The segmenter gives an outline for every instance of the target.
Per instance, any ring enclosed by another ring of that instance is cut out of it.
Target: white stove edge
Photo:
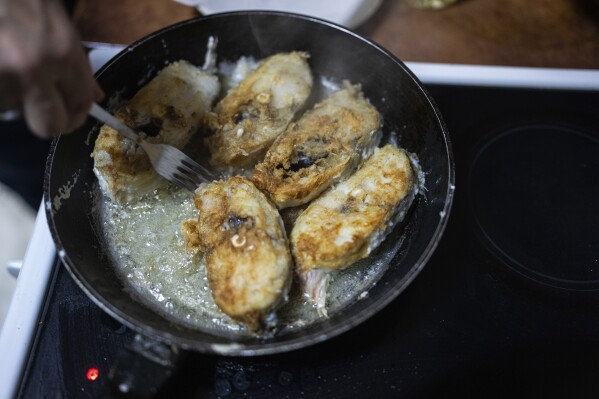
[[[26,253],[13,298],[0,335],[0,399],[11,398],[16,395],[33,340],[55,260],[56,250],[48,227],[44,209],[40,206],[31,240]],[[599,70],[577,70],[569,69],[487,66],[407,62],[405,63],[423,83],[476,86],[536,88],[582,90],[599,90]],[[94,48],[89,54],[94,72],[123,48],[116,46]]]
[[[31,239],[27,248],[17,283],[3,327],[0,333],[0,398],[11,398],[16,395],[33,340],[35,337],[35,333],[55,262],[55,246],[48,227],[45,211],[42,203],[37,215]]]
[[[452,85],[533,88],[567,89],[572,90],[599,90],[599,70],[581,69],[493,66],[416,62],[405,62],[406,66],[425,84],[447,84]],[[117,45],[107,45],[99,43],[87,43],[93,49],[89,52],[89,56],[93,71],[97,71],[102,65],[121,51],[124,47]]]
[[[519,67],[449,64],[436,63],[406,62],[406,66],[425,84],[443,84],[469,86],[482,86],[520,88],[553,89],[580,90],[599,90],[599,70],[528,67]]]

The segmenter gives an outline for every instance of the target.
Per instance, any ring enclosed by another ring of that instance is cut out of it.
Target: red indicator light
[[[93,368],[89,368],[86,373],[86,379],[89,381],[94,381],[98,379],[99,375],[99,369],[95,367],[91,367]]]

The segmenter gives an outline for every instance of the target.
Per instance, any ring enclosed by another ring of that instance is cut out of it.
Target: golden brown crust
[[[253,166],[264,154],[275,139],[288,125],[309,96],[312,86],[312,75],[307,61],[308,55],[302,52],[279,53],[262,61],[258,68],[252,72],[225,96],[216,106],[213,113],[206,117],[208,125],[215,133],[204,140],[213,158],[219,163],[237,167]]]
[[[402,200],[412,197],[415,187],[415,178],[408,155],[402,150],[388,145],[376,151],[352,177],[333,188],[311,203],[305,211],[298,217],[290,236],[291,247],[298,272],[302,274],[314,269],[341,269],[369,255],[370,251],[379,243]]]
[[[94,171],[98,178],[102,189],[114,201],[125,202],[131,199],[130,191],[138,191],[146,192],[145,187],[148,187],[148,191],[159,186],[161,181],[154,171],[146,154],[135,143],[119,134],[116,130],[104,125],[101,129],[95,144],[92,155],[94,159]],[[117,118],[127,123],[126,118],[117,114]]]
[[[145,153],[137,146],[132,142],[125,143],[122,135],[107,125],[103,125],[95,144],[93,156],[103,151],[109,155],[112,161],[111,164],[104,166],[104,172],[109,175],[113,179],[119,178],[119,174],[134,176],[148,172],[151,167],[150,161]],[[128,119],[118,115],[117,118],[128,125]]]
[[[344,87],[316,105],[288,128],[274,143],[268,151],[263,162],[255,166],[253,173],[253,182],[261,189],[267,193],[279,208],[302,205],[310,201],[335,182],[343,180],[354,171],[368,146],[376,146],[375,134],[380,127],[381,119],[379,113],[364,97],[359,86],[345,82]]]
[[[252,180],[258,188],[269,194],[274,203],[280,208],[296,206],[306,203],[317,196],[334,181],[340,179],[357,165],[359,157],[353,150],[334,137],[330,129],[324,128],[311,134],[290,134],[280,138],[267,154],[264,161],[254,168]]]
[[[147,134],[147,141],[157,143],[166,143],[181,149],[198,129],[204,115],[208,110],[219,89],[219,84],[217,78],[202,71],[186,61],[178,61],[167,66],[153,79],[138,91],[131,100],[116,112],[116,118],[133,128]],[[132,141],[123,137],[115,130],[107,126],[102,126],[92,153],[94,160],[94,171],[99,178],[102,189],[115,201],[124,202],[153,190],[164,182],[154,171],[146,154]]]
[[[279,214],[264,195],[245,177],[236,176],[228,180],[208,184],[197,190],[194,200],[199,211],[199,219],[185,222],[183,226],[183,233],[186,245],[189,249],[203,252],[213,298],[222,311],[233,318],[246,323],[251,330],[258,329],[263,318],[281,303],[287,292],[291,274],[291,257],[285,232]]]

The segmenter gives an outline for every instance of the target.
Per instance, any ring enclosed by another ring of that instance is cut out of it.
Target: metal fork
[[[205,168],[197,163],[181,151],[173,146],[165,144],[156,144],[145,141],[139,134],[116,118],[96,103],[93,103],[89,112],[91,116],[104,123],[116,130],[125,137],[133,141],[141,147],[147,154],[154,169],[158,174],[180,187],[188,190],[194,192],[200,183],[207,183],[217,179],[215,175]]]

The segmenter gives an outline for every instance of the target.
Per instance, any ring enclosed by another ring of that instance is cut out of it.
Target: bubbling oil
[[[132,203],[120,204],[111,201],[98,191],[98,216],[104,239],[113,261],[117,274],[136,298],[176,322],[195,328],[205,326],[211,329],[235,331],[240,328],[218,309],[212,298],[207,279],[206,269],[198,258],[186,250],[181,231],[182,221],[196,217],[192,194],[174,187],[170,187],[157,190],[152,194]]]
[[[133,297],[171,321],[190,328],[233,337],[252,334],[244,326],[236,322],[219,310],[212,297],[205,266],[200,255],[194,255],[185,249],[181,228],[183,221],[198,218],[191,192],[169,185],[131,203],[119,204],[111,201],[96,187],[96,220],[118,276]],[[394,244],[390,250],[379,251],[341,271],[333,271],[327,292],[327,309],[329,317],[354,301],[365,297],[369,288],[373,286],[386,269],[399,246]],[[281,333],[306,326],[320,320],[318,312],[302,293],[295,279],[289,294],[289,301],[277,311],[278,329]],[[339,89],[341,84],[325,77],[315,80],[311,105]]]
[[[97,199],[98,223],[117,274],[133,297],[172,321],[188,327],[226,335],[248,335],[249,331],[219,310],[212,297],[205,266],[200,255],[195,255],[186,250],[181,230],[182,222],[197,217],[192,193],[175,187],[161,188],[133,203],[119,204],[111,201],[97,189]],[[386,258],[392,254],[387,255],[373,264],[373,259],[367,258],[341,271],[333,272],[328,291],[327,304],[329,316],[365,293],[383,271],[388,262]],[[319,315],[312,305],[301,293],[295,281],[290,294],[290,300],[278,312],[279,330],[295,329],[318,321]]]

